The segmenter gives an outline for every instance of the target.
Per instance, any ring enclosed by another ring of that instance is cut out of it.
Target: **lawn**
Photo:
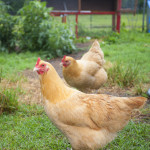
[[[29,149],[48,150],[46,149],[57,150],[64,150],[68,147],[71,147],[67,140],[52,124],[49,120],[44,111],[42,106],[36,105],[32,105],[20,104],[16,112],[9,114],[5,113],[0,116],[0,149],[22,150]],[[106,60],[123,67],[121,72],[115,72],[118,78],[122,76],[123,72],[127,68],[133,68],[131,71],[135,71],[134,70],[134,66],[137,66],[138,70],[137,75],[138,73],[137,79],[133,86],[133,89],[140,84],[142,87],[142,94],[146,91],[150,84],[150,77],[149,79],[150,71],[150,65],[149,61],[150,53],[150,34],[138,32],[136,31],[130,32],[123,30],[120,35],[115,33],[108,34],[103,37],[100,44],[104,52]],[[135,119],[131,120],[129,124],[121,131],[116,139],[105,147],[103,150],[112,150],[117,149],[122,150],[126,149],[141,150],[148,150],[150,146],[149,144],[150,134],[150,124],[149,120],[145,119]],[[34,66],[39,55],[38,53],[33,53],[27,52],[18,54],[12,53],[13,54],[0,53],[0,62],[2,70],[0,74],[0,78],[3,80],[8,80],[13,77],[18,75],[18,73],[26,69],[33,69]],[[149,104],[142,111],[146,116],[149,112]],[[17,95],[22,94],[18,90]],[[119,88],[124,88],[124,86],[117,85],[121,87]],[[110,75],[114,75],[112,71]],[[113,84],[119,84],[114,82]],[[2,88],[0,84],[0,90]],[[16,81],[17,85],[17,78]]]
[[[2,77],[7,78],[7,76],[14,74],[16,74],[21,71],[27,69],[32,69],[35,64],[36,61],[38,56],[38,53],[34,53],[28,52],[18,54],[14,53],[9,54],[7,53],[2,53],[1,51],[0,56],[0,65],[1,63],[0,69],[2,69]]]
[[[71,147],[67,140],[49,120],[41,106],[37,106],[21,105],[18,111],[12,114],[4,114],[0,116],[0,149],[23,150],[29,149],[40,150],[66,150],[67,147]],[[105,147],[103,150],[112,150],[117,149],[122,150],[126,149],[131,150],[129,149],[138,150],[144,150],[142,149],[148,150],[150,145],[149,141],[150,135],[149,136],[150,130],[150,124],[130,121],[130,123],[121,131],[116,139]]]
[[[150,37],[150,34],[146,33],[137,32],[137,31],[130,32],[126,31],[121,31],[123,32],[119,35],[115,34],[107,37],[101,44],[101,46],[104,51],[105,56],[106,60],[108,60],[116,63],[123,66],[122,71],[126,68],[134,70],[137,66],[137,72],[139,76],[138,77],[138,81],[140,81],[146,83],[146,82],[149,83],[150,81],[149,75],[150,71],[150,65],[149,61],[150,51],[150,45],[149,41]],[[121,74],[121,72],[119,76],[118,74],[118,78]]]

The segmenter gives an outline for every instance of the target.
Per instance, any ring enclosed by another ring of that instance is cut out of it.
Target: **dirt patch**
[[[26,81],[22,80],[15,82],[11,82],[7,80],[3,79],[1,83],[1,87],[4,89],[9,89],[11,88],[15,90],[18,95],[19,95],[18,100],[20,103],[31,104],[42,104],[41,99],[41,94],[40,85],[39,81],[37,77],[35,78],[29,78],[32,77],[34,76],[32,75],[29,77],[28,76]],[[31,72],[30,70],[27,71]]]
[[[38,79],[34,79],[28,78],[28,82],[23,83],[22,86],[22,87],[25,92],[26,93],[21,94],[19,98],[19,101],[23,103],[30,104],[42,104],[41,92],[39,80]]]
[[[116,96],[127,97],[131,97],[132,95],[130,92],[131,89],[127,88],[123,89],[118,86],[107,86],[109,87],[104,86],[106,87],[102,87],[98,90],[98,94],[107,94]]]

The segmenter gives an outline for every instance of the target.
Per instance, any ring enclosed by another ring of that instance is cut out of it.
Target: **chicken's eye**
[[[45,64],[41,65],[43,67],[46,65],[43,65]]]

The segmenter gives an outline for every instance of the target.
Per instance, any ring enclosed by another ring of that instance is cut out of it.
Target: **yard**
[[[65,150],[71,146],[67,139],[51,122],[48,118],[43,108],[43,104],[41,98],[41,93],[39,80],[37,74],[32,71],[36,63],[38,57],[51,63],[63,80],[62,69],[60,63],[63,55],[68,55],[73,57],[76,59],[80,59],[83,54],[88,51],[95,39],[98,40],[103,51],[106,62],[107,62],[113,65],[106,70],[108,75],[108,81],[97,91],[93,90],[87,92],[89,93],[97,93],[128,97],[135,96],[143,96],[148,98],[146,105],[139,111],[133,112],[132,118],[128,125],[123,130],[119,132],[117,138],[102,149],[103,150],[148,150],[150,146],[150,97],[148,97],[147,92],[150,87],[150,34],[141,31],[142,19],[142,14],[137,14],[136,16],[126,15],[122,15],[121,26],[121,34],[105,29],[99,28],[98,26],[111,26],[111,16],[88,16],[79,16],[79,39],[74,39],[74,16],[67,17],[67,24],[63,24],[59,23],[61,18],[54,18],[49,15],[50,10],[46,8],[44,3],[41,4],[39,1],[32,1],[22,9],[19,11],[19,15],[15,16],[8,15],[5,9],[1,9],[2,5],[0,5],[0,9],[3,13],[0,16],[0,32],[2,33],[0,37],[0,149],[5,150]],[[87,36],[92,38],[88,39]]]
[[[0,88],[3,89],[7,88],[7,89],[11,88],[18,98],[19,104],[18,108],[16,112],[9,114],[4,112],[0,117],[0,149],[50,149],[55,150],[65,149],[70,146],[67,140],[52,124],[49,120],[45,113],[43,109],[42,104],[40,97],[40,90],[38,76],[31,71],[34,67],[38,56],[40,56],[39,53],[26,52],[18,54],[12,53],[13,54],[0,53],[0,63],[2,64],[1,69],[1,81]],[[105,59],[113,63],[121,64],[123,71],[110,72],[111,76],[116,76],[121,79],[121,75],[126,68],[136,69],[133,67],[137,66],[138,70],[135,82],[133,86],[126,86],[123,84],[115,82],[115,80],[109,79],[105,86],[99,89],[98,93],[103,93],[120,96],[130,96],[141,95],[146,96],[146,92],[150,85],[150,77],[149,79],[150,72],[149,68],[150,68],[149,60],[150,52],[150,46],[149,41],[150,35],[145,33],[135,32],[128,32],[122,31],[120,35],[116,34],[109,35],[102,39],[100,39],[100,43],[105,55]],[[104,149],[134,149],[138,150],[145,149],[149,150],[149,134],[150,130],[149,119],[150,107],[149,101],[143,110],[142,108],[141,114],[138,113],[130,122],[125,128],[125,129],[121,131],[116,139],[105,147]],[[78,43],[76,47],[84,49],[80,51],[72,54],[70,55],[77,59],[81,57],[89,48],[94,40],[84,43]],[[62,77],[62,69],[59,65],[62,57],[59,57],[55,59],[48,60],[56,69],[60,76]],[[119,82],[124,82],[123,78],[123,80]]]

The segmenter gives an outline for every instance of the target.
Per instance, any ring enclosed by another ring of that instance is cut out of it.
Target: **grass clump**
[[[108,35],[105,36],[104,41],[99,44],[104,52],[105,58],[106,60],[112,62],[113,66],[109,71],[108,69],[108,76],[109,78],[108,83],[112,85],[118,85],[124,88],[125,87],[138,87],[139,83],[141,85],[142,89],[138,88],[136,92],[138,95],[144,92],[145,91],[143,88],[145,84],[149,84],[150,82],[149,74],[150,70],[149,71],[150,66],[149,59],[150,48],[149,39],[149,34],[136,31],[127,31],[123,30],[120,34],[116,33],[112,33]]]
[[[150,132],[150,125],[145,123],[136,123],[132,121],[130,121],[128,125],[119,133],[117,137],[114,141],[110,143],[104,148],[101,150],[113,150],[117,149],[122,150],[144,150],[142,149],[148,150],[150,145],[150,142],[149,144],[148,140],[150,137],[148,133]]]
[[[0,82],[1,84],[3,74],[2,69],[1,67],[0,69]]]
[[[113,67],[108,70],[108,78],[110,83],[113,84],[117,84],[122,87],[132,87],[136,85],[138,82],[139,84],[140,79],[139,81],[139,75],[140,71],[138,65],[136,64],[137,65],[131,64],[129,64],[126,66],[121,63],[116,63]]]
[[[12,89],[6,89],[1,92],[0,93],[0,113],[1,115],[4,111],[5,112],[11,113],[17,110],[18,108],[17,93]]]

